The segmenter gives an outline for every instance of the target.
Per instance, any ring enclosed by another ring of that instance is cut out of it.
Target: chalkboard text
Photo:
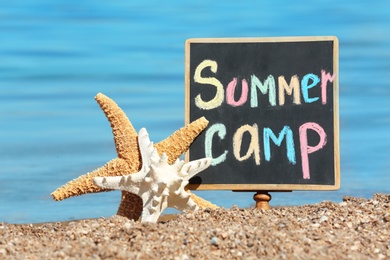
[[[211,60],[205,60],[196,67],[194,78],[194,82],[210,86],[210,85],[216,88],[216,93],[213,99],[206,101],[203,100],[200,94],[196,96],[195,101],[196,106],[202,109],[208,110],[216,108],[222,104],[225,98],[227,104],[235,107],[244,105],[248,100],[249,94],[250,104],[251,107],[258,107],[257,94],[259,89],[262,94],[269,94],[269,102],[271,106],[276,106],[276,83],[274,75],[270,75],[262,82],[254,73],[250,78],[250,89],[247,79],[242,79],[241,84],[241,95],[239,99],[235,100],[235,94],[237,87],[237,77],[233,77],[226,87],[226,98],[223,84],[215,77],[202,77],[202,71],[208,68],[212,73],[217,73],[218,67],[218,62]],[[290,83],[288,83],[283,75],[277,76],[278,88],[279,106],[283,106],[285,103],[285,94],[293,95],[293,103],[298,105],[302,103],[301,99],[300,90],[302,93],[304,103],[312,103],[319,100],[320,97],[309,97],[309,89],[316,87],[320,82],[321,92],[321,101],[324,106],[327,102],[326,87],[327,89],[328,82],[333,82],[335,75],[332,75],[324,70],[321,70],[321,75],[318,75],[311,73],[304,75],[300,85],[298,75],[291,76]]]
[[[327,105],[327,91],[328,83],[333,81],[336,75],[322,70],[319,75],[312,73],[308,73],[302,77],[301,82],[297,75],[292,76],[288,83],[284,75],[276,76],[270,75],[262,81],[256,75],[252,74],[249,79],[241,78],[241,89],[238,89],[238,77],[234,77],[225,87],[217,77],[202,77],[202,71],[207,70],[207,74],[218,72],[218,62],[206,59],[199,64],[195,69],[194,78],[194,83],[204,84],[205,87],[211,87],[215,88],[215,94],[213,98],[209,100],[204,100],[200,94],[196,95],[195,100],[195,104],[199,109],[209,110],[217,108],[225,103],[233,107],[239,107],[249,102],[252,109],[258,107],[258,92],[268,94],[269,106],[285,106],[285,95],[292,95],[292,102],[296,105],[309,104],[321,100],[322,105]],[[296,150],[294,146],[293,131],[290,126],[286,125],[281,129],[273,129],[266,127],[259,131],[258,123],[251,125],[247,124],[243,125],[237,129],[233,136],[233,140],[228,140],[232,145],[231,149],[236,160],[243,161],[252,158],[257,166],[261,164],[261,143],[264,151],[264,157],[266,161],[270,161],[272,157],[271,152],[271,140],[276,146],[281,146],[284,139],[286,144],[286,157],[290,164],[296,165]],[[313,153],[323,148],[327,142],[327,134],[321,125],[315,122],[307,122],[293,130],[298,131],[303,179],[310,179],[309,154]],[[205,153],[206,157],[213,158],[212,165],[215,166],[225,161],[227,157],[228,150],[223,151],[223,153],[218,155],[214,155],[212,146],[213,138],[217,138],[224,139],[227,131],[224,123],[215,123],[207,129],[205,136]],[[318,135],[319,139],[318,143],[314,146],[308,145],[308,131],[313,131]],[[250,142],[245,152],[241,150],[242,141],[244,134],[250,134]],[[309,97],[309,90],[315,87],[321,87],[321,96]],[[239,91],[240,97],[236,99],[236,91]],[[278,104],[277,101],[277,93],[278,93]],[[274,131],[279,132],[277,135]]]

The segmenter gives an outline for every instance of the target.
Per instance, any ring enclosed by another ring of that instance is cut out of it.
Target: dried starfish
[[[136,132],[126,115],[113,100],[102,94],[98,93],[95,98],[106,116],[111,125],[118,157],[110,161],[103,166],[95,170],[70,181],[61,187],[57,189],[51,194],[54,200],[62,200],[71,197],[89,193],[94,193],[106,191],[111,191],[97,186],[93,182],[93,177],[103,177],[128,175],[139,171],[141,167],[141,158],[139,152],[138,141],[138,137]],[[172,163],[185,152],[193,141],[204,129],[209,122],[203,117],[177,131],[164,140],[154,145],[159,153],[159,154],[166,153],[169,159],[168,163]],[[142,211],[142,201],[140,197],[126,191],[122,191],[122,198],[118,209],[117,214],[131,219],[138,219]],[[190,195],[200,208],[216,208],[217,206],[193,194]]]
[[[178,158],[174,164],[169,165],[167,156],[164,152],[161,157],[158,154],[157,150],[153,145],[145,128],[142,128],[139,132],[139,137],[138,141],[142,158],[142,167],[140,171],[136,173],[124,176],[110,177],[95,177],[93,180],[95,184],[103,188],[124,190],[137,195],[141,197],[143,202],[143,208],[141,222],[149,222],[156,223],[161,213],[168,207],[172,207],[181,211],[188,210],[195,210],[199,208],[191,198],[190,194],[185,191],[185,186],[189,183],[189,179],[201,171],[209,167],[211,163],[211,159],[205,158],[186,163]]]

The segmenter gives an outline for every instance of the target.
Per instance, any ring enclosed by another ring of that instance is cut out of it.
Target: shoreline
[[[240,259],[322,259],[390,259],[390,194],[374,194],[373,198],[367,199],[352,197],[344,197],[342,202],[337,203],[326,201],[317,204],[300,206],[279,206],[266,211],[250,208],[241,209],[236,207],[229,209],[220,208],[215,210],[207,209],[179,214],[163,215],[161,220],[154,224],[137,222],[118,216],[113,216],[108,218],[88,219],[73,221],[29,224],[11,224],[0,222],[0,258],[31,258],[41,259],[50,257],[52,259],[75,258],[102,259],[213,259],[217,258]]]

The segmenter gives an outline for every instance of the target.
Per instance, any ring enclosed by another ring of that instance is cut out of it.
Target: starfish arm
[[[153,145],[153,142],[150,141],[148,132],[145,128],[141,128],[139,132],[138,138],[139,148],[141,154],[142,162],[142,171],[147,172],[149,171],[149,168],[152,163],[152,160],[158,160],[159,158],[156,149]]]
[[[122,183],[120,182],[125,182],[125,180],[123,180],[123,176],[116,176],[114,177],[94,177],[93,179],[93,183],[97,186],[102,187],[100,188],[106,189],[113,190],[122,188],[123,190],[123,185],[119,185]]]
[[[187,191],[189,194],[190,192],[191,198],[196,204],[200,208],[204,209],[207,208],[214,209],[218,208],[218,206],[192,193],[188,190]]]
[[[137,195],[141,195],[140,192],[140,187],[139,185],[141,180],[137,174],[131,174],[126,176],[104,177],[97,177],[93,178],[93,180],[94,184],[102,188],[106,189],[125,190],[129,192]]]
[[[191,144],[195,139],[208,125],[208,120],[204,117],[202,117],[182,128],[178,130],[168,137],[155,145],[155,146],[161,156],[165,152],[169,159],[169,164],[174,163],[184,152],[188,150],[188,149]]]
[[[188,180],[198,173],[206,169],[210,166],[211,162],[211,159],[209,158],[202,158],[204,159],[200,159],[193,161],[189,162],[183,165],[180,172],[181,176],[183,176],[185,180]]]
[[[110,161],[105,165],[91,172],[81,176],[75,179],[70,181],[64,185],[57,189],[51,194],[54,200],[62,200],[74,196],[90,193],[102,192],[107,190],[97,186],[93,184],[93,178],[99,176],[119,176],[128,173],[137,172],[139,166],[135,165],[131,165],[127,164],[125,160],[117,158]]]
[[[191,198],[188,202],[188,206],[187,210],[198,210],[199,208],[199,207]]]
[[[137,137],[137,133],[129,120],[126,115],[123,111],[114,101],[103,94],[102,93],[98,93],[95,98],[101,108],[105,114],[111,126],[113,134],[117,152],[119,158],[122,158],[130,162],[139,161],[140,155],[138,149]]]
[[[195,202],[191,199],[190,194],[189,194],[183,190],[178,194],[172,194],[168,199],[168,207],[172,207],[183,212],[183,211],[188,210],[196,210],[199,208]]]
[[[142,212],[141,218],[141,222],[146,223],[144,222],[156,223],[161,214],[162,211],[167,208],[166,203],[157,202],[156,200],[151,200],[144,204],[144,208]],[[155,207],[154,205],[153,207],[153,203],[156,203]]]

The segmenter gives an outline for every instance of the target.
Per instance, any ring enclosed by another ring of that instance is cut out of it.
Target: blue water
[[[121,192],[90,194],[57,202],[52,200],[50,193],[66,182],[98,167],[116,156],[111,129],[104,115],[93,98],[99,92],[103,92],[115,100],[125,111],[136,129],[146,126],[153,141],[157,142],[184,125],[184,43],[187,38],[206,37],[251,37],[333,35],[340,39],[340,105],[341,189],[337,191],[295,191],[291,193],[273,193],[272,205],[301,205],[325,200],[340,201],[344,195],[370,198],[375,193],[390,193],[390,139],[388,135],[390,128],[390,2],[384,1],[301,1],[240,1],[197,1],[190,4],[155,1],[81,1],[77,2],[40,0],[0,1],[0,222],[27,223],[100,217],[115,215]],[[197,194],[223,207],[230,207],[234,204],[243,207],[251,206],[253,193],[234,193],[230,191],[202,191]]]

